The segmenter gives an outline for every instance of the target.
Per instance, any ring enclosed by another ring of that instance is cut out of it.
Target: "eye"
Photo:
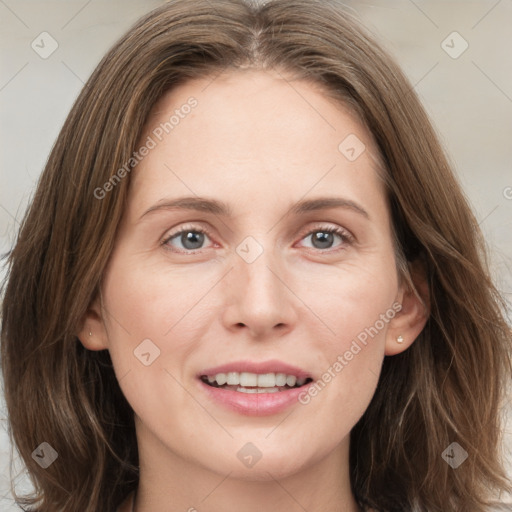
[[[204,248],[205,239],[210,237],[207,230],[199,226],[183,226],[180,230],[169,235],[162,241],[162,245],[172,248],[176,248],[180,252],[198,251]],[[320,250],[331,249],[336,238],[341,240],[337,247],[349,245],[353,242],[353,236],[347,231],[339,227],[325,226],[321,226],[308,232],[301,240],[311,237],[312,248]]]
[[[175,241],[179,244],[177,248],[182,252],[193,251],[203,249],[205,238],[210,238],[207,230],[197,226],[188,227],[186,226],[162,240],[162,245],[174,247],[177,246],[170,242]]]
[[[342,241],[338,246],[348,245],[353,242],[353,237],[349,232],[339,227],[326,226],[322,226],[308,232],[306,236],[301,239],[305,239],[311,237],[312,248],[321,250],[326,249],[332,249],[336,237]]]

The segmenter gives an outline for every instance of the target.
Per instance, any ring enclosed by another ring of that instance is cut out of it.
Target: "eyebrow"
[[[163,199],[151,207],[142,214],[139,220],[148,214],[152,212],[164,210],[177,210],[182,209],[209,213],[225,217],[233,217],[233,212],[229,205],[219,200],[191,196],[172,199]],[[302,200],[293,205],[286,214],[298,215],[313,211],[335,208],[342,208],[351,210],[369,219],[370,217],[366,210],[359,204],[349,199],[337,197],[320,197],[314,199]]]

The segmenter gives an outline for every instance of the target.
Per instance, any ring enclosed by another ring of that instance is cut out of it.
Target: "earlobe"
[[[424,265],[419,261],[409,264],[412,287],[406,283],[401,284],[400,294],[398,298],[402,308],[391,321],[389,325],[386,337],[385,355],[395,355],[404,351],[411,346],[423,329],[426,323],[430,313],[429,292],[426,271]]]
[[[89,350],[95,350],[93,351],[103,350],[108,348],[108,339],[102,316],[100,301],[96,298],[91,304],[84,316],[79,330],[77,334],[78,337],[83,346]]]

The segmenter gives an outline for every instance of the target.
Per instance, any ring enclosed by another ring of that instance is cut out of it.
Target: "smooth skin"
[[[293,512],[358,512],[350,486],[348,457],[350,432],[368,406],[376,388],[383,359],[409,348],[423,328],[429,312],[420,299],[401,283],[397,273],[390,216],[383,183],[378,174],[378,154],[369,132],[344,108],[325,95],[318,85],[274,71],[239,70],[185,83],[166,94],[153,109],[140,144],[192,96],[198,103],[144,158],[132,172],[129,199],[98,299],[88,309],[79,338],[89,350],[109,350],[121,388],[134,411],[140,461],[140,481],[135,504],[136,512],[240,512],[282,511]],[[296,403],[276,415],[247,417],[208,400],[196,376],[202,369],[237,360],[264,361],[275,358],[307,370],[318,379],[346,352],[359,334],[377,322],[397,301],[403,307],[307,405]],[[183,196],[220,200],[230,207],[232,215],[163,207],[146,210]],[[366,212],[347,206],[286,214],[296,202],[322,197],[342,198]],[[337,147],[351,133],[367,148],[352,162]],[[148,339],[161,351],[148,367],[133,354],[142,341]],[[250,235],[264,251],[250,264],[235,249]],[[260,460],[250,469],[236,455],[249,441],[263,454]],[[427,298],[423,280],[416,274],[417,285]],[[181,228],[190,231],[189,240],[177,234]],[[340,230],[340,234],[321,234],[331,228]],[[128,496],[121,510],[131,510]],[[204,237],[194,230],[206,229]]]

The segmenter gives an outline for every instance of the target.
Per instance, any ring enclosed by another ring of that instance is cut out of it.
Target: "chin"
[[[229,474],[230,478],[249,481],[271,481],[288,477],[301,471],[308,464],[308,460],[297,460],[297,450],[291,449],[284,453],[274,454],[270,453],[265,454],[264,449],[260,459],[254,462],[254,461],[243,462],[243,456],[239,456],[234,452],[234,457],[222,460],[214,468],[209,464],[210,469],[224,475]],[[309,461],[310,465],[315,462]]]

